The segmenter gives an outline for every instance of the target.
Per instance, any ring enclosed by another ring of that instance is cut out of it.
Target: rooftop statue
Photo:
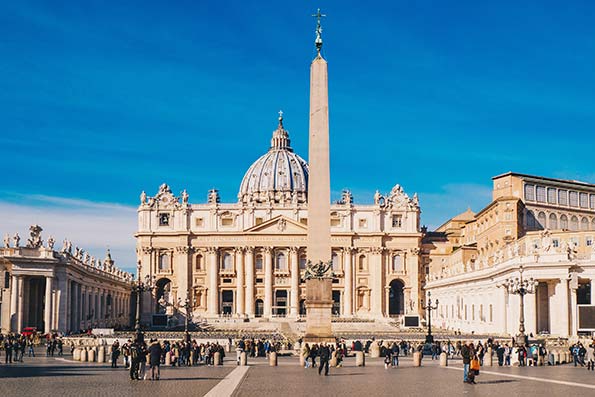
[[[19,232],[15,233],[14,237],[13,238],[14,242],[14,246],[18,248],[20,245],[20,239],[21,239],[18,233]]]
[[[27,242],[27,247],[30,248],[38,248],[42,246],[43,242],[41,238],[41,232],[43,229],[38,225],[32,225],[29,229],[30,233],[30,237]]]
[[[8,233],[6,233],[4,237],[4,244],[6,248],[9,248],[10,246],[10,237]]]
[[[314,264],[308,259],[306,267],[304,278],[306,280],[312,279],[316,279],[333,278],[334,274],[332,270],[332,261],[324,262],[320,261],[320,262]]]

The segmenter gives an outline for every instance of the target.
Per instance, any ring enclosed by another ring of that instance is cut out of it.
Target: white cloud
[[[109,246],[117,266],[128,271],[134,271],[136,267],[135,243],[134,234],[137,228],[136,207],[110,203],[96,203],[91,201],[40,195],[18,195],[21,199],[17,202],[0,201],[0,233],[3,237],[7,232],[12,236],[17,231],[24,242],[29,235],[29,225],[39,224],[43,229],[42,236],[45,242],[50,235],[56,240],[56,247],[61,248],[64,237],[70,239],[74,246],[78,246],[98,258],[104,258],[106,250]]]

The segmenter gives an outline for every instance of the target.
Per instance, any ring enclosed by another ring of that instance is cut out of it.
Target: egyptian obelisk
[[[313,264],[323,262],[327,264],[331,259],[330,214],[330,185],[329,140],[328,89],[328,80],[327,61],[321,56],[322,42],[320,21],[323,16],[318,8],[317,15],[312,15],[317,18],[316,41],[317,54],[311,65],[310,78],[309,154],[308,207],[307,252],[308,259]],[[331,328],[332,306],[332,278],[322,278],[320,279],[310,279],[306,281],[306,306],[307,312],[305,342],[329,342],[334,341]]]

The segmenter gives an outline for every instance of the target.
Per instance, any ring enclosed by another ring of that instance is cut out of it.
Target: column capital
[[[255,247],[253,246],[247,246],[244,248],[245,252],[245,253],[249,254],[253,254],[255,249]]]
[[[207,253],[210,254],[217,254],[218,252],[218,247],[212,246],[208,247],[207,248]]]
[[[264,250],[264,253],[268,255],[272,253],[274,249],[274,247],[264,247],[263,252]]]
[[[300,247],[290,247],[289,250],[290,253],[293,254],[297,254],[299,251]]]

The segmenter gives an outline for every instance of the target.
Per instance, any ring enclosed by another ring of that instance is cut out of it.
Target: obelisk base
[[[303,339],[305,343],[333,343],[336,341],[333,335],[331,326],[333,301],[332,300],[332,279],[327,278],[323,279],[312,279],[306,280],[306,308],[307,312],[306,321],[306,332]]]

